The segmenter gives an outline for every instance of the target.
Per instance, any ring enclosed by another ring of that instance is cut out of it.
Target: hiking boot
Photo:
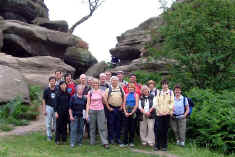
[[[129,146],[126,144],[120,144],[120,146],[121,148]]]
[[[182,147],[186,146],[185,145],[185,142],[181,142],[178,144]]]
[[[122,144],[121,140],[119,138],[117,141],[116,139],[116,144],[120,144],[118,145]]]
[[[142,145],[145,146],[148,144],[146,142],[142,142]]]
[[[70,147],[73,148],[76,146],[74,144],[70,144]]]
[[[114,140],[110,140],[109,144],[115,145],[113,144],[115,144]]]
[[[48,136],[47,139],[47,141],[52,141],[52,136]]]
[[[55,144],[58,145],[61,143],[58,141],[56,141]]]
[[[178,139],[176,142],[176,145],[180,145],[180,141]]]
[[[160,149],[161,148],[155,147],[154,146],[154,151],[159,151]]]
[[[167,148],[163,148],[160,150],[164,151],[167,151]]]
[[[133,147],[136,146],[132,143],[129,144],[130,147]]]
[[[107,149],[109,149],[110,148],[108,144],[104,144],[104,148]]]

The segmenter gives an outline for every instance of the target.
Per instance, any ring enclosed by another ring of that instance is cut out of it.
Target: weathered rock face
[[[42,0],[0,0],[0,16],[4,17],[6,19],[23,21],[24,22],[30,23],[37,17],[41,17],[48,18],[48,9],[44,3],[44,1]]]
[[[75,75],[77,76],[81,74],[86,72],[89,67],[96,63],[97,63],[97,61],[87,49],[78,48],[74,47],[69,47],[66,51],[64,58],[65,63],[66,63],[76,68],[76,70]]]
[[[136,59],[140,57],[146,53],[146,51],[145,49],[146,43],[150,42],[152,40],[151,33],[151,32],[155,30],[164,23],[161,16],[157,17],[151,18],[139,25],[138,27],[128,31],[117,37],[118,44],[117,42],[116,48],[110,50],[110,53],[114,56],[118,57],[121,61],[124,60],[131,60]],[[132,55],[134,56],[130,59],[129,57],[132,56]]]
[[[15,57],[2,53],[0,53],[0,65],[8,66],[17,70],[25,77],[27,82],[32,85],[39,85],[42,87],[46,87],[48,84],[48,78],[53,75],[53,73],[57,70],[61,71],[65,73],[66,72],[74,73],[75,69],[74,68],[70,66],[65,64],[61,59],[52,57],[50,56],[42,56],[23,58],[19,58]]]
[[[0,31],[0,51],[3,46],[3,34],[1,30]]]
[[[22,97],[24,102],[27,103],[29,103],[30,99],[29,98],[29,91],[28,86],[22,74],[18,71],[14,69],[7,66],[1,65],[0,66],[0,88],[2,89],[0,93],[0,104],[2,104],[8,102],[12,100],[18,96]]]
[[[167,59],[157,60],[150,60],[147,58],[140,58],[135,60],[134,60],[127,65],[119,66],[111,70],[111,71],[115,72],[120,70],[125,72],[126,73],[130,73],[139,70],[141,70],[149,72],[157,72],[163,75],[167,75],[168,73],[168,66],[176,63],[174,62],[176,61]]]
[[[87,76],[92,76],[98,78],[100,73],[104,72],[104,70],[105,72],[107,68],[108,70],[108,65],[103,61],[100,62],[95,64],[88,69],[86,73]]]
[[[33,24],[35,24],[49,29],[58,31],[63,32],[68,32],[68,27],[69,27],[67,22],[63,20],[53,21],[48,20],[50,19],[44,18],[39,17],[37,18],[33,21]]]
[[[78,44],[79,41],[78,38],[70,34],[56,31],[54,31],[41,27],[34,25],[28,24],[18,21],[5,20],[0,22],[0,30],[2,30],[3,34],[4,41],[4,45],[2,49],[3,52],[10,54],[17,57],[21,57],[42,56],[51,56],[56,57],[63,58],[66,48],[73,46]]]

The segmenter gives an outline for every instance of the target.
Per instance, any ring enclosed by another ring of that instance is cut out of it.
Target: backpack
[[[189,108],[189,112],[187,116],[189,117],[191,115],[194,105],[194,104],[191,98],[185,97],[184,96],[183,103],[185,108],[186,104],[186,98],[188,100]]]
[[[110,85],[109,88],[107,100],[108,100],[110,96],[113,91],[112,92],[112,87]],[[124,100],[124,92],[120,86],[119,87],[119,88],[121,92],[122,99]]]

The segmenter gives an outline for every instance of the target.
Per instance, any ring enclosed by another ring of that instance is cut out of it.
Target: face
[[[59,81],[62,77],[62,73],[60,72],[55,72],[55,76]]]
[[[83,93],[83,88],[78,88],[77,90],[77,94],[80,95],[84,94]]]
[[[99,87],[99,83],[97,81],[93,81],[92,84],[92,85],[94,89],[98,89]]]
[[[127,88],[129,89],[129,92],[135,92],[135,88],[131,87]]]
[[[52,79],[49,81],[50,87],[55,87],[56,80],[55,79]]]
[[[87,82],[87,83],[90,87],[92,84],[92,80],[90,78]]]
[[[64,83],[60,85],[60,87],[62,91],[66,91],[66,89],[67,85]]]
[[[174,92],[176,96],[180,96],[181,94],[181,89],[179,88],[175,88]]]
[[[110,80],[111,76],[111,74],[112,73],[108,72],[106,74],[106,80]]]
[[[71,82],[71,75],[68,75],[65,79],[66,82]]]
[[[101,76],[100,79],[100,83],[103,83],[101,84],[105,83],[106,79],[106,76]]]
[[[155,87],[153,83],[149,84],[149,87],[151,90],[155,88],[153,87]]]
[[[144,89],[143,92],[144,95],[147,96],[149,95],[149,93],[148,89]]]
[[[131,76],[130,78],[130,82],[133,83],[137,82],[136,81],[136,76]]]
[[[117,77],[118,77],[121,82],[123,79],[123,74],[122,73],[118,73]]]
[[[163,90],[167,90],[168,88],[168,84],[162,84],[162,88]]]
[[[111,81],[113,87],[117,87],[118,84],[118,80],[114,79],[112,79],[112,83]]]
[[[86,76],[85,75],[81,75],[80,78],[81,84],[85,84],[86,82]]]

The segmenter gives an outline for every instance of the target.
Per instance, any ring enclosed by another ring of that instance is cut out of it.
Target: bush
[[[218,150],[225,153],[230,153],[235,150],[235,97],[234,99],[235,92],[232,93],[227,91],[224,91],[220,93],[216,93],[209,89],[204,90],[196,88],[194,88],[185,94],[191,98],[195,104],[193,111],[190,117],[188,128],[188,133],[187,131],[188,138],[192,139],[199,145],[211,148],[212,149]]]
[[[148,84],[146,83],[150,80],[154,80],[156,82],[157,86],[161,80],[161,76],[158,74],[152,72],[138,71],[134,71],[136,72],[132,72],[136,75],[137,81],[137,82],[143,84]]]
[[[157,45],[157,42],[162,44],[162,49],[156,52],[155,55],[159,57],[159,54],[167,56],[177,60],[178,64],[171,68],[172,77],[174,77],[177,82],[184,82],[187,88],[191,88],[196,86],[200,88],[212,88],[216,90],[222,90],[226,88],[230,88],[232,83],[235,83],[234,75],[235,76],[234,68],[235,52],[235,13],[235,0],[194,0],[190,2],[180,3],[174,4],[172,8],[165,12],[163,16],[164,17],[165,25],[160,28],[156,34],[160,32],[161,35],[159,35],[153,40]],[[162,36],[164,40],[162,43]]]

